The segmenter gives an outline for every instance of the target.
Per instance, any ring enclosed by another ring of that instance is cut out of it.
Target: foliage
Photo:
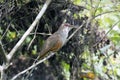
[[[119,10],[120,12],[119,7],[120,5],[118,0],[113,0],[115,1],[109,0],[98,0],[100,1],[92,0],[87,0],[87,2],[79,0],[76,0],[74,1],[77,6],[79,2],[79,5],[83,5],[84,4],[87,9],[84,14],[84,15],[91,16],[95,17],[95,19],[98,23],[99,24],[99,28],[102,28],[102,30],[104,29],[106,33],[107,34],[103,36],[108,36],[111,41],[110,45],[105,45],[104,47],[100,48],[100,52],[98,51],[97,51],[96,55],[92,54],[92,59],[93,63],[91,63],[94,67],[94,69],[97,75],[103,77],[103,79],[115,79],[119,80],[119,77],[116,76],[120,76],[118,72],[117,74],[116,71],[119,71],[120,65],[118,68],[119,61],[115,61],[120,59],[119,57],[115,57],[115,56],[119,56],[119,51],[116,49],[119,49],[120,42],[118,41],[120,40],[119,33],[119,24],[120,20],[119,16],[120,18]],[[91,55],[87,55],[86,60],[89,60],[89,56]],[[85,64],[88,66],[90,66],[90,64],[89,64],[91,61]],[[100,54],[105,55],[99,58],[98,54],[99,55],[102,55]],[[85,52],[84,56],[86,54]],[[117,55],[116,53],[117,51]],[[89,54],[91,54],[90,52]],[[83,68],[85,68],[84,66]]]
[[[120,5],[120,1],[118,0],[53,0],[52,2],[36,27],[29,35],[22,44],[22,45],[19,49],[14,56],[12,62],[11,60],[12,65],[7,69],[6,70],[7,78],[11,78],[16,74],[30,66],[38,55],[37,53],[41,51],[41,46],[43,45],[46,38],[57,30],[62,23],[65,19],[68,23],[79,26],[84,22],[86,23],[83,26],[63,48],[54,56],[52,57],[47,61],[46,61],[38,66],[31,74],[31,75],[33,75],[28,77],[29,80],[37,80],[41,79],[46,80],[50,79],[55,80],[77,80],[81,79],[86,80],[92,79],[97,80],[95,79],[102,80],[119,80],[120,78],[120,65],[119,67],[120,61],[120,53],[119,49],[120,41],[120,31],[119,33],[120,27],[119,28],[120,22]],[[10,51],[16,44],[21,37],[26,31],[34,20],[36,16],[42,7],[42,5],[46,2],[43,0],[38,0],[40,1],[34,0],[10,0],[6,1],[2,0],[0,2],[1,9],[0,16],[0,42],[2,42],[0,49],[1,50],[3,50],[7,55]],[[2,51],[0,51],[0,65],[3,65],[4,61],[4,57],[2,53]],[[29,72],[23,75],[22,75],[20,79],[26,78],[27,75],[29,75]],[[70,34],[75,31],[73,29]]]

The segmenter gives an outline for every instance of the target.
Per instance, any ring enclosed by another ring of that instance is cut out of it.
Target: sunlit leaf
[[[82,0],[74,0],[74,4],[79,5],[81,1]]]
[[[10,40],[14,40],[12,39],[16,38],[17,34],[16,36],[16,32],[8,30],[7,34],[7,38]]]
[[[70,80],[70,70],[69,72],[70,68],[70,65],[66,63],[63,61],[62,61],[63,73],[66,78],[66,80]]]
[[[98,7],[100,8],[97,8],[96,15],[101,14],[103,10],[102,7]]]
[[[33,48],[32,53],[34,56],[37,52],[37,47],[38,46],[34,45],[34,50]]]

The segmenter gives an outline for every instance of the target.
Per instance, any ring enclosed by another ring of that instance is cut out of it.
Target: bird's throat
[[[61,35],[61,39],[64,45],[64,43],[65,43],[68,36],[69,31],[68,28],[64,28],[63,30],[59,31],[60,37]]]

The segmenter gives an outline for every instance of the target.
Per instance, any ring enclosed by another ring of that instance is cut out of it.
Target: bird
[[[39,57],[40,59],[45,57],[45,56],[51,52],[57,52],[61,47],[62,49],[62,47],[65,43],[67,39],[69,32],[71,29],[76,28],[74,26],[68,23],[62,23],[58,30],[50,36],[47,38],[47,41],[46,39],[41,50],[39,54]]]

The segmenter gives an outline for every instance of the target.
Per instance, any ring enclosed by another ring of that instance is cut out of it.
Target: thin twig
[[[30,47],[36,37],[36,34],[38,27],[37,25],[34,36],[29,45],[28,46],[27,50],[29,50]],[[26,80],[32,72],[34,68],[33,68],[26,77]],[[33,66],[36,62],[36,59],[35,62],[34,61]],[[37,57],[37,59],[38,59],[38,58]]]
[[[24,80],[26,80],[30,75],[33,71],[35,69],[35,67],[32,68],[27,75]],[[40,56],[37,57],[35,60],[32,65],[35,65],[37,62]],[[50,56],[51,57],[51,56]],[[46,57],[45,57],[46,58]],[[46,60],[47,60],[47,59]]]
[[[7,56],[8,60],[8,62],[11,60],[14,54],[18,49],[26,38],[34,28],[41,18],[46,10],[51,1],[52,0],[47,0],[44,5],[40,12],[39,13],[34,21],[29,28],[24,34],[22,37],[13,48]]]
[[[30,33],[30,35],[36,34],[37,35],[48,35],[49,36],[53,34],[49,33]]]
[[[8,31],[11,25],[12,21],[8,24],[8,25],[3,35],[2,34],[1,40],[2,40]]]
[[[120,12],[119,10],[115,10],[113,11],[107,11],[99,14],[93,17],[93,19],[94,19],[102,15],[110,13],[119,12]]]
[[[7,60],[7,55],[5,51],[2,43],[0,39],[0,52],[2,55],[5,63]]]
[[[35,30],[35,33],[33,38],[29,44],[27,48],[28,51],[33,42],[36,37],[37,30],[38,28],[38,24]]]

